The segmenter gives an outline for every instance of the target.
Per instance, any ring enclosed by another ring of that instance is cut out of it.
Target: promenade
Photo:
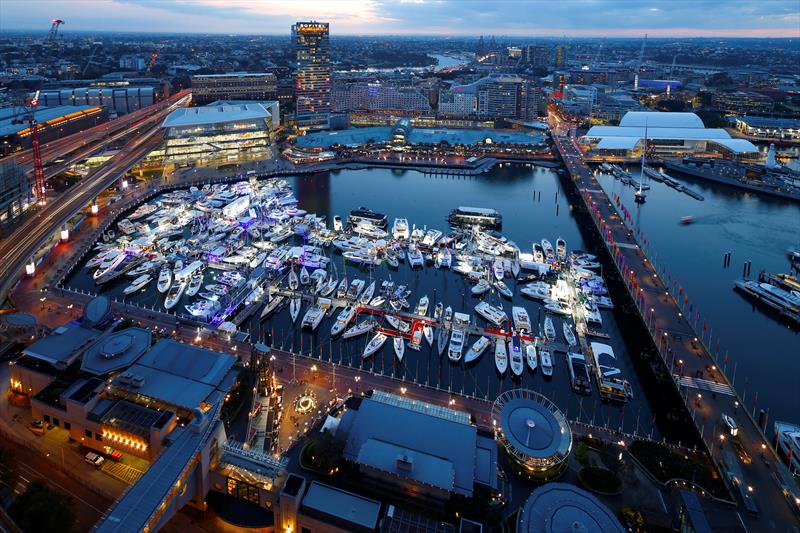
[[[673,293],[674,288],[664,281],[637,241],[636,234],[594,177],[573,138],[554,134],[555,145],[584,204],[604,241],[605,247],[616,266],[664,364],[681,396],[711,457],[723,475],[727,472],[726,461],[734,460],[741,470],[743,479],[729,485],[740,500],[751,498],[760,512],[760,516],[739,512],[743,522],[750,531],[786,531],[788,525],[799,524],[775,479],[775,472],[780,460],[751,413],[732,385],[724,370],[704,342],[707,337],[695,329],[691,316],[686,317],[682,295]],[[721,421],[723,412],[735,418],[740,428],[738,440],[752,459],[751,464],[744,464],[739,458],[731,438]]]

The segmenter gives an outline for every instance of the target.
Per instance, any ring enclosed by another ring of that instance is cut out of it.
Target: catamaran
[[[319,325],[324,317],[325,313],[324,309],[318,304],[309,308],[303,318],[301,324],[301,328],[315,330]]]
[[[485,302],[480,302],[475,307],[475,311],[484,318],[495,325],[499,326],[508,319],[506,313],[500,308],[495,307]]]

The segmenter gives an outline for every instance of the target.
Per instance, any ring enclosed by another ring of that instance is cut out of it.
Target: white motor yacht
[[[508,367],[508,359],[506,346],[506,342],[501,338],[495,339],[495,351],[494,355],[495,363],[497,370],[501,375],[505,373]]]
[[[123,290],[124,295],[128,295],[141,289],[147,285],[152,279],[151,275],[144,274],[135,279],[131,284]]]
[[[489,345],[490,343],[489,339],[485,336],[481,336],[473,345],[469,351],[465,356],[464,361],[466,363],[470,363],[477,360],[483,353]]]
[[[532,333],[532,328],[529,316],[527,310],[523,307],[518,306],[514,306],[512,309],[512,317],[514,324],[516,330],[521,332]]]
[[[551,377],[553,373],[553,366],[550,351],[540,351],[539,354],[540,364],[541,362],[542,374],[546,377]]]
[[[513,293],[511,289],[502,281],[496,281],[495,286],[500,294],[505,297],[510,299],[513,297]]]
[[[182,296],[184,292],[187,285],[187,280],[183,279],[184,280],[175,280],[169,290],[165,299],[164,306],[166,310],[172,309],[178,302]]]
[[[407,219],[403,218],[396,218],[393,223],[392,230],[392,234],[393,238],[397,240],[402,239],[409,239],[410,235],[409,225]]]
[[[527,364],[531,371],[535,372],[537,367],[537,354],[535,345],[529,342],[524,344],[525,353]]]
[[[461,359],[465,340],[465,335],[463,331],[459,330],[453,330],[450,339],[448,352],[448,356],[451,361],[457,362]]]
[[[524,370],[524,362],[521,341],[518,336],[514,335],[508,342],[508,350],[510,357],[510,366],[513,374],[517,376],[521,376]]]
[[[471,293],[474,295],[479,295],[483,294],[489,290],[492,286],[490,282],[485,279],[481,278],[476,285],[471,288]]]
[[[199,291],[202,285],[204,278],[203,272],[200,269],[192,274],[186,289],[186,295],[191,297],[196,295]]]
[[[567,251],[566,242],[563,238],[559,237],[556,240],[556,255],[557,259],[562,260],[566,259]]]

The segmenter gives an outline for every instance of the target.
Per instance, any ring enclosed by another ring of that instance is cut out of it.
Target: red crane
[[[52,41],[57,38],[58,30],[61,25],[66,23],[62,20],[58,19],[53,19],[52,21],[50,30],[48,36],[48,41]]]
[[[31,146],[33,154],[35,184],[34,189],[34,193],[37,198],[40,205],[45,205],[46,201],[46,192],[39,138],[39,127],[35,115],[35,110],[39,101],[39,91],[36,91],[33,97],[27,100],[26,104],[29,108],[28,120],[31,137]]]

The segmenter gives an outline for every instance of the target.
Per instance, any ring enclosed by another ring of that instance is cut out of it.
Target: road
[[[703,336],[690,322],[691,314],[687,317],[672,288],[666,285],[635,239],[634,230],[628,226],[583,159],[583,155],[573,138],[556,133],[565,129],[560,127],[553,131],[555,143],[579,192],[605,240],[606,246],[615,262],[665,363],[683,396],[697,428],[711,452],[712,459],[719,464],[723,463],[722,453],[731,452],[736,458],[737,452],[721,422],[722,412],[735,417],[740,429],[738,439],[752,459],[751,464],[740,464],[743,473],[745,492],[752,497],[760,509],[760,517],[741,514],[750,531],[785,531],[798,522],[775,480],[774,473],[779,460],[715,359],[703,343]]]

